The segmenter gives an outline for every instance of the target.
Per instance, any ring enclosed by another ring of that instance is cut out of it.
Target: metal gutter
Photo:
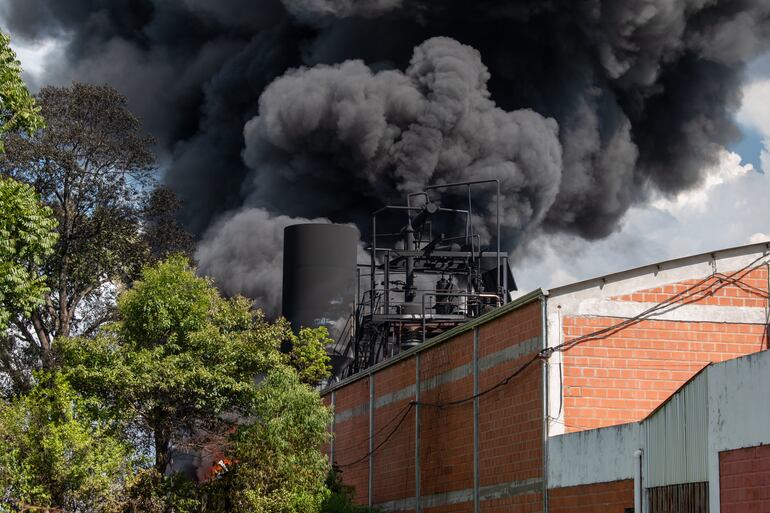
[[[728,248],[686,256],[641,266],[612,273],[552,288],[547,291],[551,296],[573,292],[596,286],[600,286],[609,282],[620,281],[634,275],[640,275],[652,273],[709,260],[718,257],[740,256],[753,253],[766,252],[770,249],[770,241],[766,242]]]

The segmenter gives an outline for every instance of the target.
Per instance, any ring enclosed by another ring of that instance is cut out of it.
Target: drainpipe
[[[639,449],[634,452],[635,465],[634,466],[634,513],[642,513],[642,496],[643,492],[642,473],[642,459],[643,451]]]

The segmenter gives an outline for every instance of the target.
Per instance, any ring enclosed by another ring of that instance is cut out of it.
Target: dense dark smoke
[[[740,102],[740,86],[746,62],[765,50],[770,40],[770,2],[763,0],[455,0],[115,0],[6,0],[0,8],[4,28],[20,39],[55,37],[69,41],[64,58],[50,64],[44,82],[107,81],[123,91],[160,144],[169,164],[165,180],[185,201],[185,222],[197,234],[207,234],[199,252],[202,266],[212,271],[251,258],[249,253],[209,251],[241,209],[264,209],[264,224],[283,215],[360,222],[376,207],[426,184],[458,179],[495,177],[503,181],[505,236],[510,245],[538,231],[564,231],[595,239],[610,234],[631,205],[644,201],[653,193],[674,194],[699,184],[703,169],[738,135],[732,117]]]
[[[226,215],[211,227],[207,236],[200,242],[196,255],[200,263],[200,272],[217,278],[218,285],[225,290],[236,291],[247,294],[270,315],[279,314],[278,308],[281,303],[283,244],[283,229],[292,224],[308,222],[330,222],[324,218],[311,220],[284,216],[271,216],[265,209],[248,208],[231,215]],[[259,262],[260,266],[255,266],[254,262]]]

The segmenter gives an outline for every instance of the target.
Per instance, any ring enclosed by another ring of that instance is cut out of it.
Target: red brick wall
[[[538,361],[509,384],[479,398],[479,463],[481,487],[514,482],[530,483],[529,490],[517,496],[491,499],[481,502],[483,512],[538,512],[542,510],[542,497],[539,488],[543,470],[542,449],[543,412],[542,407],[542,364]],[[421,497],[434,496],[473,489],[473,401],[441,409],[423,405],[420,409]],[[479,373],[479,389],[484,390],[499,382],[539,351],[541,326],[540,303],[534,302],[490,321],[479,328],[479,360],[488,367]],[[421,392],[421,403],[444,403],[473,396],[473,329],[420,352],[420,381],[432,384]],[[413,407],[399,428],[373,456],[373,504],[412,499],[415,494],[415,412]],[[338,388],[335,393],[336,413],[346,418],[336,420],[335,461],[343,465],[367,454],[369,426],[368,422],[369,382],[364,378]],[[415,359],[414,355],[373,373],[375,402],[380,401],[374,412],[375,447],[394,430],[397,417],[414,397]],[[368,461],[342,470],[344,481],[356,487],[358,503],[367,503]],[[465,501],[422,508],[425,513],[473,511],[472,495]],[[526,342],[527,351],[499,360],[501,352],[516,347]]]
[[[722,361],[759,351],[764,347],[765,325],[718,323],[702,323],[646,320],[599,340],[589,340],[569,349],[563,356],[563,400],[565,431],[571,432],[641,420],[708,363]],[[563,320],[565,340],[579,337],[616,324],[621,320],[616,318],[567,316]]]
[[[766,325],[761,324],[645,320],[608,334],[604,338],[585,341],[563,353],[563,421],[566,433],[641,420],[708,363],[722,361],[759,351],[767,347]],[[654,287],[615,297],[609,300],[620,302],[633,301],[652,305],[677,298],[674,302],[732,308],[753,307],[767,307],[768,274],[766,267],[733,277],[740,283],[731,283],[719,276],[688,280]],[[622,318],[581,315],[568,315],[563,318],[563,337],[567,341],[619,324]],[[697,283],[697,294],[677,297]]]
[[[628,508],[634,508],[634,499],[633,480],[623,480],[614,482],[549,489],[549,513],[623,513]]]
[[[695,300],[701,305],[747,307],[767,307],[767,298],[762,295],[768,288],[768,279],[767,268],[763,266],[748,273],[740,273],[734,277],[740,284],[727,282],[720,276],[682,281],[636,292],[613,298],[617,300],[656,303],[667,301],[677,296],[675,303],[689,302]],[[689,298],[689,292],[697,292],[695,296]]]
[[[720,452],[719,456],[720,476],[720,501],[722,513],[765,513],[770,511],[770,444],[754,447]]]
[[[415,442],[415,421],[414,410],[407,414],[401,427],[388,439],[387,444],[373,455],[373,482],[378,485],[374,487],[373,500],[375,504],[413,496],[415,488],[414,460]],[[375,375],[375,398],[382,398],[414,383],[415,377],[415,363],[413,359],[407,359],[382,370]],[[374,424],[374,446],[379,445],[391,433],[398,421],[385,424],[392,419],[399,419],[414,397],[413,395],[375,409]]]
[[[542,363],[531,366],[512,383],[480,398],[479,405],[479,468],[481,487],[503,482],[523,481],[543,476],[543,406]],[[479,327],[479,359],[539,336],[542,331],[540,309],[540,303],[535,303]],[[482,511],[489,512],[517,511],[525,512],[542,510],[542,497],[539,493],[490,501],[482,507]],[[532,358],[532,353],[527,353],[516,360],[492,368],[480,374],[479,390],[488,389],[507,377],[516,369]]]
[[[368,453],[369,420],[368,411],[363,411],[363,413],[340,422],[335,422],[334,461],[339,464],[345,465],[361,459]],[[343,412],[355,407],[368,406],[369,400],[369,379],[365,377],[335,392],[335,412]],[[355,487],[357,501],[365,504],[368,500],[368,460],[363,460],[343,469],[343,479],[346,484]]]

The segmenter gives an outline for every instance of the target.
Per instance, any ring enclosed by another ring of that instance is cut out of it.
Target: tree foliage
[[[334,465],[329,472],[326,481],[326,486],[329,492],[321,507],[321,513],[379,513],[379,509],[358,505],[354,503],[355,491],[354,487],[344,484],[342,477],[342,471]]]
[[[47,256],[52,253],[57,237],[55,232],[56,222],[50,209],[41,205],[35,192],[30,186],[13,180],[0,177],[0,330],[4,330],[7,326],[12,313],[28,315],[34,307],[42,303],[42,298],[47,289],[44,276],[39,274],[37,270]]]
[[[328,471],[328,461],[319,449],[328,438],[327,428],[331,419],[331,412],[323,406],[317,393],[301,381],[296,373],[286,368],[277,368],[270,372],[259,387],[252,415],[256,419],[253,423],[242,426],[236,432],[230,451],[234,463],[232,468],[213,488],[220,501],[210,500],[207,509],[216,512],[290,513],[318,512],[329,492],[324,482]]]
[[[44,127],[44,121],[40,114],[40,109],[27,89],[21,77],[21,71],[20,64],[10,46],[10,38],[0,32],[0,154],[5,146],[3,141],[5,134],[14,131],[24,131],[31,134]]]
[[[149,262],[157,262],[165,259],[173,255],[183,255],[192,259],[195,247],[193,237],[181,226],[176,217],[182,205],[175,193],[170,188],[163,186],[158,186],[147,199],[144,210],[144,222],[143,237],[149,251]]]
[[[0,156],[0,172],[34,187],[45,204],[51,207],[58,222],[58,241],[54,252],[35,272],[47,276],[51,291],[44,296],[44,303],[26,315],[19,315],[13,320],[17,339],[11,353],[23,351],[45,369],[53,368],[51,348],[54,339],[74,334],[89,335],[101,325],[115,319],[113,284],[126,281],[135,276],[147,258],[147,250],[141,235],[141,216],[153,182],[153,158],[150,148],[152,140],[141,134],[139,121],[127,110],[126,99],[111,87],[76,84],[68,88],[46,87],[36,97],[48,127],[28,135],[15,132],[7,135],[5,154]],[[12,374],[19,369],[4,365],[6,374]],[[16,383],[22,390],[28,383]]]
[[[130,448],[110,432],[105,425],[91,417],[85,400],[76,394],[61,377],[51,377],[44,386],[40,385],[30,392],[8,403],[0,403],[0,493],[14,502],[59,507],[67,511],[106,512],[115,506],[115,498],[122,488],[123,480],[133,471]]]
[[[122,294],[118,303],[122,320],[96,338],[63,340],[59,346],[68,374],[79,389],[100,398],[116,410],[134,412],[138,428],[148,434],[153,441],[157,470],[162,473],[167,470],[172,443],[183,444],[194,434],[219,434],[224,426],[223,415],[246,415],[256,400],[255,376],[281,363],[277,348],[289,328],[283,323],[269,324],[260,313],[251,310],[249,302],[239,297],[228,299],[222,298],[208,280],[197,276],[183,257],[173,257],[155,266],[146,268],[132,289]]]
[[[320,453],[330,416],[316,391],[301,382],[298,374],[279,351],[281,342],[292,336],[286,321],[270,323],[243,298],[222,298],[209,280],[197,276],[185,258],[177,255],[144,270],[139,280],[117,300],[121,320],[106,328],[95,339],[59,339],[57,346],[65,374],[78,391],[97,400],[101,410],[133,427],[126,432],[144,433],[135,442],[147,437],[152,443],[144,450],[155,455],[154,474],[147,474],[133,486],[128,503],[150,510],[161,501],[182,501],[190,511],[205,503],[207,511],[317,511],[324,496],[323,482],[328,469],[325,457]],[[235,468],[223,479],[184,497],[183,489],[161,476],[171,470],[174,451],[197,451],[213,444],[237,462]],[[177,490],[173,493],[158,494],[159,489]]]
[[[318,328],[302,328],[296,336],[292,337],[292,347],[289,353],[289,362],[297,371],[302,382],[311,385],[316,385],[330,376],[331,368],[329,364],[330,358],[326,351],[326,346],[334,341],[329,338],[327,327],[322,326]]]

